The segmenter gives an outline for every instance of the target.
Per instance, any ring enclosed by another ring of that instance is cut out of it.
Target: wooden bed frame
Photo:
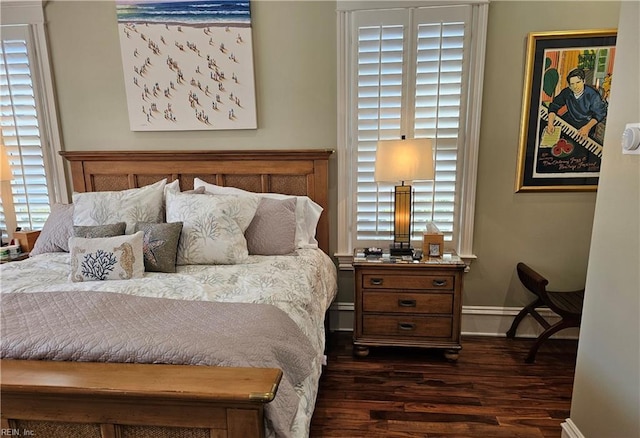
[[[2,404],[1,427],[10,433],[52,438],[62,437],[137,438],[178,437],[243,438],[264,436],[264,406],[274,398],[282,375],[281,370],[264,368],[231,368],[194,366],[2,360],[1,387]],[[74,191],[93,191],[120,190],[144,186],[165,178],[169,181],[179,180],[182,190],[193,189],[193,177],[218,185],[236,187],[255,192],[272,192],[308,196],[324,208],[317,229],[316,237],[322,250],[329,251],[328,193],[328,162],[332,150],[264,150],[260,151],[143,151],[65,152],[61,153],[70,163]]]

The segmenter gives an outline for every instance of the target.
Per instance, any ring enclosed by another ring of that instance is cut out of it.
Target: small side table
[[[406,262],[377,259],[364,260],[356,258],[354,262],[355,278],[355,327],[353,341],[355,355],[364,357],[368,355],[370,347],[387,346],[434,348],[443,349],[445,357],[452,361],[456,361],[462,347],[460,343],[461,331],[461,317],[464,263],[458,256],[446,255],[442,258],[431,258],[418,262]]]

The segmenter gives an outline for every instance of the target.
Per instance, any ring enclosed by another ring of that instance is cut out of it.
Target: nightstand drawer
[[[435,317],[408,315],[403,316],[371,315],[363,315],[363,335],[368,336],[390,336],[411,337],[450,338],[452,334],[452,318],[448,317]]]
[[[441,275],[414,275],[383,273],[377,273],[369,274],[365,273],[362,277],[362,287],[368,289],[395,289],[418,290],[445,290],[450,291],[454,290],[455,283],[454,279],[454,275],[445,274]]]
[[[453,294],[445,293],[427,293],[389,292],[365,291],[363,294],[363,312],[405,313],[436,314],[453,314]]]

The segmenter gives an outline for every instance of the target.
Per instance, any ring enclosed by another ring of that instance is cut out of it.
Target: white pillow
[[[254,217],[260,199],[255,196],[206,196],[199,194],[190,194],[168,191],[166,195],[167,222],[182,222],[183,226],[178,247],[176,265],[199,264],[232,264],[241,263],[247,260],[248,254],[247,244],[244,233]]]
[[[323,208],[308,197],[306,196],[296,196],[273,193],[255,193],[232,187],[224,187],[208,183],[198,178],[194,178],[194,188],[204,187],[207,192],[218,195],[235,195],[246,196],[250,195],[275,199],[285,199],[296,198],[296,235],[295,240],[296,248],[318,248],[318,243],[315,237],[316,233],[316,228]]]
[[[132,235],[127,235],[103,238],[92,238],[70,237],[69,242],[71,265],[69,280],[75,282],[112,280],[124,280],[143,277],[144,271],[143,244],[143,237],[144,233],[140,231]]]
[[[175,180],[170,183],[167,183],[164,188],[164,193],[166,196],[166,192],[169,191],[175,191],[180,192],[180,189],[179,180]]]
[[[74,206],[73,219],[73,225],[102,225],[120,222],[126,222],[126,234],[133,234],[136,222],[162,222],[163,197],[164,189],[167,180],[164,179],[153,184],[139,188],[117,191],[88,192],[84,193],[73,193],[73,202]]]

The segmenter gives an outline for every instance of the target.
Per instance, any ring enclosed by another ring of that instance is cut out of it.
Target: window
[[[421,241],[427,222],[433,220],[445,235],[445,247],[454,249],[462,256],[471,256],[478,136],[487,6],[485,2],[465,5],[351,10],[348,2],[339,16],[340,41],[339,78],[339,125],[339,207],[338,256],[351,254],[354,247],[382,246],[392,240],[393,222],[393,184],[376,183],[373,179],[377,141],[402,138],[430,138],[434,140],[436,181],[413,182],[414,194],[413,241]]]
[[[8,157],[11,174],[11,181],[2,181],[0,225],[5,239],[17,227],[36,230],[41,229],[50,212],[50,205],[54,202],[68,200],[63,192],[64,182],[57,177],[62,174],[60,159],[56,158],[59,145],[57,126],[51,120],[55,121],[55,107],[49,104],[53,101],[45,46],[41,4],[35,4],[26,6],[2,5],[3,20],[0,45],[0,102],[1,120],[0,124],[3,148]]]

